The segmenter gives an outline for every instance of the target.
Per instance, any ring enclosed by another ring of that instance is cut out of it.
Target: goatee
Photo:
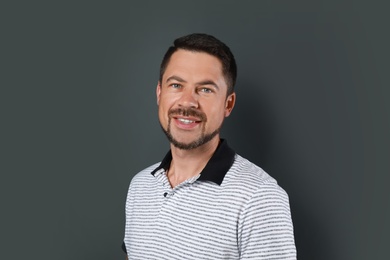
[[[189,143],[180,142],[174,138],[171,132],[171,121],[173,116],[176,115],[189,116],[193,116],[199,118],[203,122],[207,121],[206,115],[202,112],[192,108],[179,108],[177,109],[173,109],[168,112],[169,119],[167,129],[166,129],[160,124],[162,130],[171,144],[180,149],[185,150],[191,150],[199,147],[205,144],[211,140],[217,135],[219,134],[221,127],[217,128],[215,131],[206,134],[203,126],[201,135],[199,138]]]

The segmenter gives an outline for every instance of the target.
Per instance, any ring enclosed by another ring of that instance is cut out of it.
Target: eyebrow
[[[206,80],[202,81],[196,84],[201,86],[204,85],[211,85],[215,87],[215,88],[219,90],[219,87],[214,81],[210,80]]]
[[[169,77],[166,81],[167,82],[171,81],[172,80],[173,80],[184,83],[187,82],[185,80],[178,76],[172,75],[174,76]]]
[[[206,80],[202,81],[195,84],[199,86],[207,85],[211,85],[215,87],[215,88],[219,90],[219,87],[214,81],[210,80]],[[177,81],[182,83],[186,83],[187,81],[180,77],[175,75],[172,76],[168,78],[167,78],[166,82],[173,81],[171,80]]]

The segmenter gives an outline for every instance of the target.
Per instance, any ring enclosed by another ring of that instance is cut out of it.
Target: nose
[[[187,107],[198,108],[198,97],[195,91],[189,88],[182,91],[180,98],[178,102],[178,105],[183,107]]]

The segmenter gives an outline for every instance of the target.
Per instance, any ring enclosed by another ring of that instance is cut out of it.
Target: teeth
[[[190,120],[186,119],[183,119],[179,118],[178,120],[183,123],[188,124],[195,122],[195,121]]]

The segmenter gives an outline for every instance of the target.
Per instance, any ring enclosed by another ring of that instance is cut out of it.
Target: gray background
[[[124,229],[124,205],[128,184],[135,173],[147,166],[160,160],[169,146],[158,126],[155,93],[160,60],[174,38],[193,32],[203,32],[215,35],[230,46],[238,62],[237,103],[232,115],[226,122],[223,135],[237,152],[262,167],[274,177],[290,196],[299,259],[384,259],[388,257],[389,211],[389,132],[389,22],[386,1],[306,1],[197,1],[106,1],[35,1],[1,4],[1,204],[0,259],[124,259],[121,246]]]

